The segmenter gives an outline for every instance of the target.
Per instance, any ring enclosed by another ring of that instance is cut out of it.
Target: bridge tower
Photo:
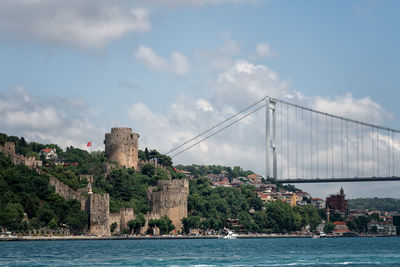
[[[276,148],[277,144],[276,117],[276,106],[277,100],[266,96],[266,178],[270,178],[277,179],[277,157]],[[272,151],[272,176],[271,178],[270,165],[271,163],[270,160],[271,149]],[[271,115],[272,117],[272,140],[271,137]]]

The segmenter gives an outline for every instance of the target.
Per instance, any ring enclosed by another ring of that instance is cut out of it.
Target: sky
[[[164,153],[267,95],[334,114],[400,130],[400,111],[398,107],[400,76],[399,0],[293,1],[286,0],[96,0],[0,0],[0,131],[10,135],[23,136],[29,141],[58,144],[62,147],[72,146],[87,149],[86,143],[92,141],[92,150],[104,150],[104,134],[114,127],[130,127],[140,135],[139,148],[155,149]],[[260,111],[173,159],[174,164],[217,164],[240,167],[265,175],[265,112]],[[397,182],[299,185],[317,198],[338,192],[342,185],[349,197],[399,197]],[[331,157],[337,159],[341,154],[335,150]],[[393,148],[400,153],[400,141]]]

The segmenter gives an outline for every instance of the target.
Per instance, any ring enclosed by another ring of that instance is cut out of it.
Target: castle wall
[[[161,218],[160,214],[150,213],[144,215],[146,221],[144,227],[142,227],[140,233],[142,234],[146,234],[148,230],[149,226],[148,223],[150,219],[156,220]],[[153,231],[151,234],[155,235],[159,235],[160,233],[159,228],[154,226]]]
[[[150,207],[152,207],[152,213],[161,215],[160,217],[167,215],[171,220],[174,225],[176,230],[182,230],[183,226],[181,220],[187,216],[187,210],[189,190],[189,183],[187,179],[177,179],[173,180],[161,180],[157,181],[157,186],[148,187],[147,196]]]
[[[134,220],[136,218],[136,214],[135,216],[133,208],[124,208],[120,210],[121,222],[121,229],[129,229],[128,224],[128,223],[130,220]]]
[[[86,179],[88,183],[94,183],[94,179],[93,175],[89,174],[81,174],[80,176],[79,174],[80,180],[85,179]]]
[[[109,194],[105,193],[106,194],[99,194],[95,193],[93,194],[89,194],[88,198],[89,206],[88,204],[89,222],[89,233],[93,235],[100,236],[111,236],[109,225]]]
[[[167,175],[171,180],[172,178],[172,177],[169,170],[164,166],[160,164],[158,164],[157,160],[153,159],[151,160],[139,160],[138,163],[138,170],[140,170],[141,171],[143,167],[144,166],[148,164],[154,165],[155,168],[159,168],[163,170],[167,173]]]
[[[73,200],[74,199],[78,201],[81,201],[82,195],[75,191],[65,184],[57,179],[51,176],[50,177],[50,184],[55,187],[55,192],[65,199],[69,200]]]
[[[1,152],[11,157],[13,157],[15,154],[15,143],[13,142],[5,142],[4,145],[0,145],[0,152]]]
[[[37,167],[41,167],[42,165],[42,161],[38,160],[33,156],[32,157],[28,157],[24,159],[24,162],[25,166],[32,168]]]
[[[132,128],[112,128],[110,133],[105,133],[105,154],[109,161],[115,161],[121,166],[128,168],[134,167],[136,171],[138,168],[138,139],[139,135],[132,132]]]
[[[119,213],[110,213],[109,216],[109,226],[111,226],[111,224],[116,223],[117,223],[117,226],[113,232],[114,234],[116,233],[120,233],[121,231],[121,226],[120,228],[121,222],[121,214]]]

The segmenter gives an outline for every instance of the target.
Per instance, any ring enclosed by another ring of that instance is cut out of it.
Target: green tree
[[[332,233],[332,232],[334,229],[334,224],[331,222],[327,222],[326,224],[325,222],[324,231],[326,233]]]
[[[314,206],[310,205],[306,205],[302,207],[300,207],[297,209],[301,217],[302,222],[301,225],[302,226],[310,225],[311,230],[315,230],[317,225],[321,222],[321,218],[318,213],[318,211]]]
[[[145,156],[145,158],[146,160],[150,160],[150,154],[147,147],[146,147],[144,152]]]
[[[174,231],[175,227],[172,223],[172,222],[168,216],[164,216],[157,221],[157,225],[160,230],[160,234],[169,234],[173,229]]]
[[[81,210],[80,211],[80,207],[79,203],[77,203],[71,207],[66,218],[66,223],[70,228],[72,232],[77,233],[82,233],[86,228],[87,230],[87,222],[88,218],[87,213]]]
[[[142,167],[142,170],[141,171],[143,175],[146,175],[150,177],[154,176],[156,173],[156,169],[154,165],[152,164],[146,164]]]
[[[200,224],[200,217],[198,216],[189,215],[189,216],[182,219],[183,229],[184,233],[188,234],[189,233],[191,229],[195,229],[199,228]]]
[[[58,222],[56,218],[52,218],[49,223],[48,225],[48,229],[49,228],[54,230],[58,228]]]
[[[115,222],[113,222],[110,226],[110,231],[112,234],[117,227],[117,223]]]
[[[18,229],[20,229],[21,225],[21,222],[23,218],[23,213],[24,211],[22,206],[18,203],[9,203],[4,206],[0,208],[0,224],[9,230]]]
[[[148,223],[148,227],[147,234],[154,234],[154,229],[157,224],[157,220],[153,219],[149,219]]]
[[[144,226],[146,221],[143,213],[139,213],[136,218],[136,219],[128,221],[128,226],[131,233],[132,231],[136,234],[138,234],[140,233],[140,229]]]
[[[358,230],[357,225],[353,220],[350,220],[346,221],[346,223],[347,227],[348,225],[349,230],[353,231],[357,231]]]

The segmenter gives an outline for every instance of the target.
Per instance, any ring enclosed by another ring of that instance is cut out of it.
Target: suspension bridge
[[[166,154],[173,158],[183,153],[261,110],[265,109],[265,177],[281,183],[316,183],[341,182],[400,181],[400,166],[395,165],[400,159],[400,130],[393,129],[328,113],[267,96],[252,104],[217,124],[170,150]]]

